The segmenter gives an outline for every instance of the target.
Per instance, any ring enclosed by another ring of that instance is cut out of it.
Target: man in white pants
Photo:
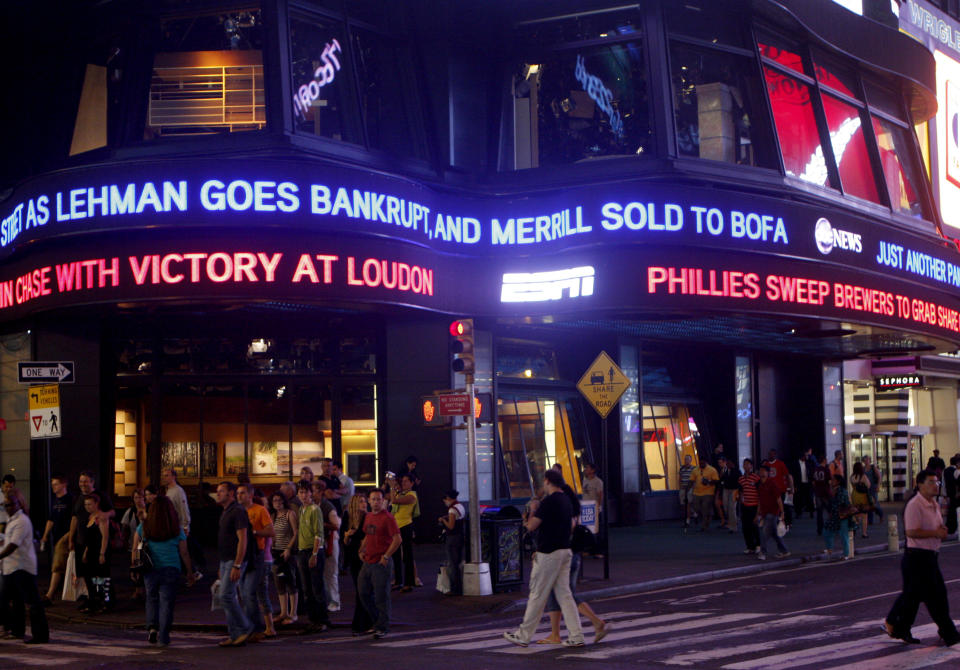
[[[577,606],[570,590],[569,579],[571,556],[570,544],[573,522],[573,510],[569,499],[563,491],[563,477],[558,471],[548,470],[545,474],[544,489],[547,495],[524,524],[529,532],[537,531],[537,550],[534,554],[527,605],[523,620],[516,632],[504,632],[504,638],[517,645],[527,647],[541,619],[548,596],[553,592],[560,606],[568,633],[568,637],[564,644],[569,647],[583,647],[584,641]]]

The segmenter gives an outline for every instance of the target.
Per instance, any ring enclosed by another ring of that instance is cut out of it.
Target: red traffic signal
[[[474,335],[472,319],[461,319],[450,323],[449,332],[452,337],[456,338],[451,344],[451,350],[453,357],[451,366],[454,372],[470,375],[474,373]]]

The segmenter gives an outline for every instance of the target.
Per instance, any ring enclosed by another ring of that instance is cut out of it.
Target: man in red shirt
[[[358,577],[358,588],[362,602],[374,622],[373,635],[376,640],[387,636],[389,627],[391,602],[390,603],[391,558],[400,546],[401,540],[400,532],[395,519],[386,508],[382,492],[375,488],[368,496],[371,512],[366,514],[364,521],[364,538],[359,549],[359,555],[364,563]]]
[[[790,554],[777,532],[778,522],[783,520],[784,514],[784,509],[779,488],[772,477],[775,468],[761,468],[759,472],[760,478],[760,483],[758,487],[758,505],[757,522],[761,527],[760,550],[758,554],[759,560],[766,560],[766,547],[768,538],[772,537],[775,541],[778,549],[777,558],[785,558]]]
[[[767,460],[763,462],[762,467],[770,470],[770,477],[778,488],[780,492],[781,496],[788,491],[788,483],[789,471],[786,463],[777,459],[777,450],[771,449]]]

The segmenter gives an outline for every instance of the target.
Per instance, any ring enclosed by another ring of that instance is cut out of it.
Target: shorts
[[[693,493],[693,486],[688,488],[679,490],[679,499],[681,506],[685,504],[689,505],[693,503],[694,498]]]
[[[55,545],[53,551],[53,557],[51,567],[51,573],[65,573],[69,551],[69,534],[65,534]]]

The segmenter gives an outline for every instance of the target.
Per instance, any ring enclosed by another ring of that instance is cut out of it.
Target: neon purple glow
[[[300,86],[294,96],[295,115],[306,119],[307,112],[315,100],[319,97],[321,88],[333,82],[337,72],[341,69],[341,64],[336,54],[343,51],[338,41],[334,39],[326,44],[321,55],[322,64],[314,71],[314,79],[307,84]]]

